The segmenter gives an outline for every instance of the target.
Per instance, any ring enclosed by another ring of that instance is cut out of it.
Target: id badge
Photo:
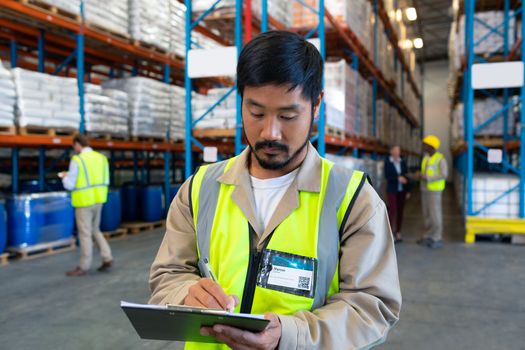
[[[315,293],[317,269],[317,259],[278,251],[265,249],[262,253],[261,266],[257,279],[257,285],[261,287],[310,298],[313,298]]]

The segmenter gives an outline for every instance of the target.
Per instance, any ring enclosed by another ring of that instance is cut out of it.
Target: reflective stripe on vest
[[[292,314],[300,310],[312,310],[324,305],[328,298],[339,291],[339,277],[338,272],[340,236],[347,220],[357,194],[366,180],[364,173],[357,171],[353,172],[322,158],[321,184],[319,192],[299,191],[299,205],[274,231],[266,243],[267,249],[318,259],[314,298],[310,298],[256,286],[253,295],[245,295],[255,284],[247,285],[249,270],[256,275],[258,266],[254,266],[254,252],[250,253],[255,243],[251,242],[250,226],[243,213],[231,199],[231,195],[237,186],[219,183],[218,178],[231,167],[237,158],[199,168],[192,179],[190,187],[191,197],[190,201],[197,237],[197,249],[199,257],[207,257],[218,281],[227,294],[234,294],[240,297],[241,302],[234,311],[260,314],[269,311],[281,314]],[[186,343],[186,349],[221,349],[222,345]],[[241,311],[241,305],[246,308]]]
[[[75,187],[71,194],[73,207],[85,207],[97,204],[101,204],[106,202],[109,182],[108,165],[107,158],[98,152],[93,151],[89,152],[85,152],[73,157],[72,160],[75,161],[78,167],[78,174]]]
[[[444,158],[442,154],[436,151],[430,158],[427,154],[423,159],[421,167],[421,173],[429,177],[437,176],[441,176],[439,162]],[[430,191],[442,191],[445,189],[445,185],[446,181],[444,180],[427,181],[427,189]]]

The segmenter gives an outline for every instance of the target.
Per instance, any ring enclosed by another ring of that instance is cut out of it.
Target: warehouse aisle
[[[445,198],[446,244],[442,250],[432,251],[414,244],[421,225],[417,193],[408,205],[405,237],[407,242],[397,246],[401,283],[404,301],[401,320],[390,335],[388,341],[378,348],[387,350],[428,349],[519,349],[525,341],[525,335],[521,328],[525,321],[525,302],[521,294],[525,287],[525,262],[524,247],[489,243],[467,246],[462,243],[462,227],[458,210],[451,191],[447,191]],[[114,271],[108,274],[92,273],[89,277],[70,279],[65,277],[63,272],[77,264],[78,252],[71,252],[26,262],[17,262],[0,269],[0,280],[4,282],[0,291],[0,339],[11,348],[24,349],[54,349],[58,347],[72,349],[175,349],[175,344],[157,341],[141,341],[118,306],[120,300],[146,302],[149,295],[147,282],[148,270],[164,233],[158,230],[133,236],[126,240],[111,242],[117,264]]]

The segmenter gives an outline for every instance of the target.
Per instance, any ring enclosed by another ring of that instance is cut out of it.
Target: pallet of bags
[[[231,129],[236,127],[236,95],[234,91],[201,120],[196,124],[196,128],[205,129]],[[209,90],[207,95],[195,93],[192,99],[192,104],[193,120],[199,118],[225,94],[231,89],[229,88],[217,88]]]
[[[170,135],[170,139],[176,141],[185,139],[185,117],[186,113],[185,106],[185,88],[173,85],[170,85],[170,106],[171,114]]]
[[[84,14],[87,25],[94,25],[125,37],[129,36],[128,31],[129,13],[128,0],[84,0]]]
[[[100,86],[92,84],[85,84],[85,91],[84,99],[85,121],[86,130],[91,134],[116,136],[125,138],[129,135],[128,124],[129,114],[127,93],[119,90],[109,89],[104,89]]]
[[[170,42],[173,38],[172,32],[171,13],[170,9],[171,5],[170,0],[129,0],[129,31],[132,38],[140,45],[144,44],[151,45],[167,52],[170,51]]]
[[[80,123],[79,100],[77,80],[73,78],[68,78],[50,75],[26,70],[19,68],[14,68],[13,73],[17,94],[17,101],[16,105],[17,109],[17,125],[21,127],[34,126],[47,128],[72,129],[78,129]]]
[[[14,133],[15,113],[16,92],[11,71],[5,68],[0,60],[0,127],[2,131],[10,133]]]

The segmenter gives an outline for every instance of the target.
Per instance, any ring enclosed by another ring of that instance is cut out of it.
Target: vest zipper
[[[249,234],[250,250],[247,274],[243,291],[240,313],[251,313],[252,306],[257,282],[257,277],[261,262],[262,252],[267,246],[273,233],[267,238],[261,250],[257,250],[254,240],[255,231],[249,223]]]

